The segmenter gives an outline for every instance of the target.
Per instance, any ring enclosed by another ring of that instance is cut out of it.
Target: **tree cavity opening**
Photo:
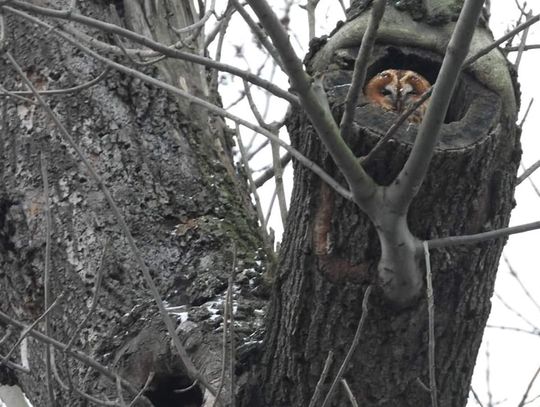
[[[371,63],[368,68],[366,79],[366,84],[372,78],[380,72],[389,69],[410,70],[418,73],[428,80],[432,85],[435,83],[441,66],[441,57],[431,52],[415,48],[387,46],[376,47]],[[467,83],[469,79],[462,74],[457,84],[453,95],[445,118],[444,123],[449,123],[460,121],[465,115],[472,101],[472,96],[467,93]]]
[[[198,407],[202,405],[203,401],[203,393],[200,387],[192,382],[187,377],[179,375],[156,375],[150,384],[149,389],[145,391],[145,396],[152,402],[155,407]]]

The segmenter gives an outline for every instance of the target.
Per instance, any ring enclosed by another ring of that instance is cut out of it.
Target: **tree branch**
[[[9,4],[15,8],[54,18],[77,22],[92,27],[97,28],[105,32],[117,34],[133,41],[169,57],[183,60],[233,74],[267,90],[273,94],[294,104],[298,104],[297,98],[288,92],[261,78],[256,75],[227,64],[220,63],[208,58],[175,49],[162,44],[135,32],[98,20],[75,13],[66,14],[66,12],[40,7],[23,1],[13,0]],[[11,12],[15,9],[11,7],[3,6],[3,8]],[[92,39],[93,44],[98,40]]]
[[[360,46],[355,63],[352,77],[352,81],[346,97],[344,111],[340,125],[341,136],[345,138],[349,137],[352,130],[352,124],[357,103],[360,95],[366,78],[366,74],[370,56],[376,39],[377,31],[385,10],[386,0],[376,0],[373,5],[367,27]]]
[[[161,317],[165,325],[183,365],[184,370],[190,377],[198,379],[208,390],[210,393],[215,394],[215,390],[193,363],[189,357],[176,332],[174,324],[167,312],[156,285],[148,267],[142,257],[129,228],[126,223],[108,188],[78,145],[57,116],[39,94],[20,66],[9,52],[5,52],[4,56],[17,72],[21,79],[32,92],[49,117],[52,119],[65,141],[74,149],[77,155],[88,171],[94,181],[103,193],[119,226],[127,240],[128,244],[136,262],[142,272],[144,279],[157,306]]]
[[[493,239],[508,236],[514,234],[540,229],[540,221],[530,223],[513,227],[504,228],[496,230],[470,235],[457,236],[434,239],[427,241],[429,248],[432,249],[447,247],[458,245],[463,245],[474,244]]]
[[[203,107],[216,114],[229,119],[241,125],[259,133],[278,144],[293,155],[304,166],[312,171],[316,174],[338,193],[348,200],[352,200],[352,193],[343,187],[315,163],[308,159],[295,149],[270,132],[245,120],[230,113],[225,109],[218,107],[207,101],[196,97],[185,91],[135,70],[124,66],[98,54],[74,40],[64,33],[36,18],[18,10],[12,9],[8,7],[3,7],[11,12],[46,28],[50,31],[59,36],[86,54],[121,72],[137,78],[145,82],[161,88],[176,95],[186,98],[198,105]]]
[[[321,407],[326,407],[329,403],[336,388],[347,368],[351,358],[358,345],[360,339],[364,324],[368,314],[368,306],[369,298],[371,293],[372,287],[370,284],[365,290],[364,297],[362,303],[362,312],[360,320],[352,342],[343,362],[340,367],[323,403]]]
[[[325,93],[320,80],[312,78],[304,71],[302,63],[295,53],[289,40],[289,36],[268,4],[265,0],[247,0],[258,17],[260,22],[268,33],[281,57],[285,69],[291,82],[293,90],[298,94],[303,108],[324,144],[330,153],[336,164],[345,177],[351,189],[355,202],[363,208],[365,208],[374,195],[377,185],[363,169],[354,154],[340,136],[338,127],[331,113]]]
[[[443,121],[462,66],[468,52],[471,40],[475,30],[482,8],[483,1],[473,0],[466,0],[457,22],[448,46],[446,54],[442,64],[426,114],[422,122],[411,153],[402,170],[388,189],[389,199],[396,211],[405,214],[412,199],[416,196],[425,177],[435,147],[438,141]]]

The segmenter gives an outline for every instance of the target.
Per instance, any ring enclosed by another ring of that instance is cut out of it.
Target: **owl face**
[[[366,97],[373,103],[382,107],[383,109],[400,113],[404,111],[412,104],[418,100],[422,94],[430,88],[430,83],[421,75],[413,71],[405,70],[388,69],[379,73],[369,81],[364,90]],[[428,101],[424,102],[409,118],[410,121],[417,123],[421,122],[427,107]]]

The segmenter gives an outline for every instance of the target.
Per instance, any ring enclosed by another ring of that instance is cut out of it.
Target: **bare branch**
[[[238,124],[236,126],[236,136],[241,155],[242,162],[247,176],[250,189],[252,194],[255,201],[255,205],[256,209],[259,219],[261,225],[263,237],[267,244],[269,243],[268,240],[267,232],[264,226],[266,224],[262,207],[260,199],[254,181],[247,157],[247,153],[243,144]]]
[[[429,325],[428,333],[429,339],[428,350],[429,372],[429,388],[431,396],[431,403],[432,407],[438,407],[437,389],[436,378],[436,373],[435,369],[436,365],[435,356],[435,327],[434,304],[432,280],[430,256],[428,244],[425,240],[423,243],[426,271],[426,289],[428,309],[428,327]]]
[[[272,167],[268,169],[255,180],[255,184],[258,188],[262,186],[263,185],[274,176],[274,167]],[[280,164],[283,169],[291,160],[292,156],[288,151],[287,153],[283,155],[280,159]]]
[[[52,371],[55,379],[58,385],[65,391],[71,391],[75,393],[81,397],[97,405],[109,407],[112,406],[116,407],[119,404],[113,401],[102,400],[80,390],[72,384],[70,379],[68,375],[69,385],[64,383],[60,376],[56,362],[56,358],[53,350],[51,353]]]
[[[201,19],[194,23],[185,27],[179,28],[171,26],[171,28],[175,33],[180,34],[185,34],[192,31],[196,30],[200,30],[204,28],[204,24],[208,21],[211,16],[215,14],[215,0],[212,0],[210,7],[202,17]]]
[[[527,118],[531,108],[534,102],[534,98],[531,98],[522,119],[519,124],[519,127],[522,128]]]
[[[486,349],[485,353],[486,357],[486,369],[485,374],[486,384],[488,399],[488,406],[493,406],[493,396],[491,388],[490,369],[491,365],[490,363],[490,359],[489,342],[486,342]]]
[[[57,127],[63,137],[75,151],[80,160],[84,165],[92,178],[96,183],[103,193],[119,226],[127,240],[128,244],[137,264],[141,270],[161,316],[164,322],[182,362],[183,367],[188,375],[199,380],[212,394],[215,394],[215,390],[201,373],[197,369],[189,357],[186,351],[175,332],[175,327],[173,322],[166,310],[156,285],[145,262],[125,221],[109,190],[104,183],[101,177],[96,171],[90,162],[57,116],[39,94],[20,66],[9,52],[3,54],[15,69],[27,87],[33,91],[36,98]]]
[[[235,377],[236,349],[234,319],[234,282],[236,274],[237,260],[237,250],[236,245],[234,242],[233,251],[233,262],[228,284],[229,318],[229,332],[230,340],[229,365],[230,387],[230,407],[236,407],[236,399],[235,388],[236,384]]]
[[[6,363],[11,355],[15,352],[17,348],[26,337],[30,334],[32,329],[50,313],[56,306],[60,304],[63,295],[59,295],[46,311],[42,314],[30,325],[23,330],[19,338],[8,352],[2,359],[0,362],[0,366]]]
[[[348,352],[329,389],[326,397],[321,407],[325,407],[328,405],[337,386],[344,374],[347,368],[351,358],[358,345],[360,339],[364,324],[368,314],[368,303],[370,294],[372,289],[370,284],[366,289],[363,300],[362,305],[362,312],[360,320],[352,342]]]
[[[540,44],[528,44],[530,45],[525,45],[522,47],[523,51],[533,50],[536,49],[540,49]],[[504,51],[507,52],[516,52],[520,50],[520,47],[514,46],[515,47],[510,47],[504,48]]]
[[[521,38],[520,43],[518,46],[518,53],[516,57],[516,59],[514,63],[515,69],[518,70],[527,40],[529,30],[528,26],[523,32]],[[526,13],[525,14],[525,20],[528,21],[532,16],[532,10]]]
[[[196,97],[187,92],[137,71],[117,63],[105,57],[100,55],[75,41],[64,33],[45,23],[23,12],[5,7],[3,7],[13,13],[18,15],[46,28],[62,38],[83,52],[119,71],[137,78],[145,82],[161,88],[167,91],[187,99],[198,105],[206,108],[210,111],[216,114],[234,121],[239,124],[263,135],[271,140],[275,141],[282,147],[289,152],[303,165],[315,173],[332,188],[346,199],[351,200],[353,194],[344,188],[316,164],[308,159],[295,149],[268,131],[236,116],[221,108],[205,100]]]
[[[540,221],[535,222],[513,227],[503,228],[491,231],[475,234],[449,237],[434,239],[428,241],[429,248],[431,249],[454,246],[455,245],[461,245],[474,244],[489,240],[508,236],[514,234],[540,229]]]
[[[540,372],[540,366],[539,366],[533,375],[530,381],[529,382],[527,387],[520,402],[517,407],[523,407],[526,403],[529,393]]]
[[[341,137],[348,138],[352,130],[352,126],[354,114],[359,97],[362,92],[362,87],[366,78],[366,74],[370,56],[376,39],[377,31],[385,10],[386,0],[376,0],[372,7],[366,31],[362,38],[362,42],[357,55],[352,76],[352,81],[346,97],[344,111],[340,125]]]
[[[518,185],[528,178],[529,177],[539,168],[540,168],[540,160],[536,162],[524,171],[523,172],[517,179],[516,185]]]
[[[489,324],[485,326],[488,328],[503,330],[515,331],[516,332],[525,333],[536,336],[540,336],[540,329],[536,329],[536,328],[531,331],[521,328],[517,327],[513,327],[496,325],[489,325]]]
[[[536,308],[540,311],[540,305],[531,294],[525,285],[522,281],[517,273],[506,256],[504,255],[503,254],[503,258],[509,270],[510,275],[514,278],[526,296]]]
[[[474,390],[472,386],[470,387],[471,393],[472,393],[475,400],[480,407],[484,407],[483,404],[480,399],[476,392]]]
[[[110,371],[110,370],[82,352],[77,350],[67,349],[67,345],[52,338],[32,328],[35,324],[28,326],[17,320],[10,317],[0,310],[0,322],[20,329],[29,335],[46,344],[50,344],[55,348],[73,357],[83,363],[91,367],[106,377],[114,383],[116,379],[116,374]],[[121,379],[122,385],[127,389],[134,394],[138,394],[138,390],[130,383],[126,379]],[[148,404],[149,402],[143,395],[143,401],[144,399]]]
[[[466,0],[455,27],[446,52],[428,108],[420,127],[410,155],[402,170],[388,189],[388,193],[397,211],[405,213],[410,203],[419,190],[426,175],[429,164],[440,135],[440,130],[463,63],[467,55],[472,37],[478,20],[482,10],[483,1],[473,0]]]
[[[284,69],[281,60],[280,56],[277,51],[267,38],[267,36],[261,29],[241,4],[238,0],[230,0],[238,12],[242,17],[253,33],[257,39],[272,57],[274,61],[278,64],[283,71]]]
[[[287,209],[285,193],[283,183],[283,169],[281,165],[281,161],[279,155],[279,145],[276,143],[271,141],[272,159],[276,190],[281,218],[283,227],[285,226],[287,215]],[[244,80],[244,90],[248,100],[249,105],[254,115],[260,126],[275,134],[275,136],[279,138],[279,127],[277,126],[273,127],[265,123],[263,118],[257,108],[253,99],[248,83]],[[250,156],[246,154],[248,161]],[[254,181],[255,188],[258,187]],[[267,219],[265,219],[266,224]]]
[[[62,89],[57,89],[41,91],[39,93],[42,95],[64,95],[66,94],[80,92],[80,91],[93,86],[105,78],[109,71],[108,67],[99,75],[95,78],[85,83],[70,88]],[[33,95],[33,93],[29,91],[13,91],[2,89],[3,92],[6,92],[7,96],[24,96]],[[28,99],[24,99],[24,100],[34,104],[39,104],[34,101]]]
[[[42,180],[43,184],[44,206],[45,227],[46,239],[45,246],[43,282],[44,288],[44,307],[46,311],[49,308],[51,300],[50,275],[52,220],[50,210],[49,188],[47,164],[47,160],[42,150],[40,156]],[[44,347],[46,368],[46,386],[49,399],[52,407],[56,405],[54,394],[51,366],[50,352],[51,348],[48,345]],[[51,323],[50,314],[45,312],[45,334],[50,337]]]
[[[54,18],[66,19],[100,29],[106,32],[120,35],[169,57],[184,60],[233,74],[267,90],[273,94],[294,104],[298,103],[297,97],[281,89],[270,82],[233,66],[217,62],[209,58],[171,48],[142,35],[126,29],[88,17],[73,13],[68,16],[63,11],[59,11],[37,6],[26,2],[16,0],[12,0],[10,4],[18,9],[29,11]],[[4,9],[14,14],[16,10],[11,7],[3,6]],[[122,51],[117,47],[102,43],[111,50],[118,49],[122,54]],[[90,36],[92,44],[96,44],[100,42]]]
[[[364,208],[373,197],[377,186],[371,177],[364,171],[354,154],[340,136],[338,127],[333,117],[320,79],[315,79],[311,77],[304,71],[302,62],[296,55],[290,43],[288,35],[279,20],[265,0],[248,0],[248,2],[257,15],[261,23],[272,39],[274,44],[280,55],[293,88],[298,94],[303,108],[324,144],[329,151],[336,164],[345,177],[351,189],[355,202]]]
[[[154,372],[150,372],[144,385],[143,386],[129,405],[129,407],[134,407],[136,402],[141,398],[153,379],[155,374]]]
[[[322,391],[323,386],[330,369],[333,359],[334,355],[333,351],[329,351],[322,371],[313,394],[310,402],[309,407],[315,407],[316,404]]]
[[[341,381],[341,383],[345,391],[350,402],[353,407],[359,407],[358,403],[355,398],[346,380],[347,379],[342,378]]]
[[[496,292],[495,291],[495,295],[504,307],[512,313],[518,318],[526,324],[530,326],[533,330],[538,329],[535,324],[528,319],[522,314],[513,307],[507,302],[505,301],[501,295]]]

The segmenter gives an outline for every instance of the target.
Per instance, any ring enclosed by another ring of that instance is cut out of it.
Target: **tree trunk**
[[[222,120],[184,100],[177,99],[138,80],[110,71],[102,82],[79,93],[46,97],[49,103],[99,173],[122,212],[163,299],[176,310],[178,331],[194,363],[217,389],[221,378],[222,302],[235,259],[238,270],[233,294],[238,302],[236,337],[238,346],[261,324],[255,311],[265,305],[256,288],[261,282],[261,273],[266,265],[263,244],[244,180],[238,177],[231,156],[232,137]],[[1,311],[29,325],[44,312],[44,260],[47,235],[44,215],[46,211],[39,155],[45,158],[49,181],[52,221],[51,299],[65,296],[50,315],[53,338],[66,343],[75,335],[74,346],[131,382],[136,389],[141,388],[152,371],[156,374],[146,394],[156,406],[201,404],[202,387],[176,395],[171,391],[192,385],[192,380],[183,370],[131,251],[101,191],[42,108],[15,99],[1,98],[0,271]],[[50,33],[8,13],[7,23],[11,52],[39,90],[68,88],[98,76],[105,68]],[[151,2],[117,2],[117,8],[106,8],[103,2],[78,2],[80,13],[114,23],[121,22],[126,27],[169,45],[180,39],[170,27],[181,28],[194,22],[194,9],[190,2],[166,1],[155,3]],[[89,367],[55,351],[55,359],[62,381],[101,400],[117,398],[116,384]],[[198,96],[209,99],[205,68],[174,59],[141,69]],[[35,406],[53,406],[45,388],[45,345],[32,337],[28,338],[28,362],[31,374],[16,373],[18,382]],[[75,392],[63,390],[52,377],[56,405],[76,406],[89,404]],[[10,90],[25,90],[12,67],[2,64],[3,85]],[[97,307],[78,335],[75,330],[88,313],[101,267],[103,275]],[[19,334],[0,346],[5,356]],[[70,2],[55,1],[53,7],[67,7]],[[123,394],[128,404],[135,394]],[[21,364],[18,348],[13,361]],[[43,321],[36,328],[43,331]]]
[[[352,203],[335,194],[310,171],[296,164],[292,202],[269,314],[262,371],[244,406],[308,406],[329,351],[334,351],[334,361],[322,388],[324,397],[350,346],[361,316],[363,295],[368,285],[377,285],[376,269],[380,253],[376,230],[367,217]],[[519,132],[515,125],[517,99],[506,63],[497,51],[465,70],[449,110],[440,143],[430,166],[429,175],[410,208],[408,220],[412,232],[421,240],[477,233],[507,226],[513,204],[513,194],[520,155]],[[465,407],[476,357],[490,309],[496,270],[505,239],[498,239],[477,245],[435,250],[431,252],[435,304],[436,372],[439,406]],[[348,366],[345,377],[359,405],[385,407],[430,406],[428,367],[428,315],[426,299],[422,298],[404,311],[390,307],[378,287],[369,299],[368,314],[359,345]],[[412,69],[425,76],[431,83],[435,81],[451,26],[431,26],[413,21],[412,16],[389,5],[379,35],[380,41],[370,63],[368,79],[384,69]],[[329,39],[314,43],[307,62],[313,74],[321,74],[338,124],[352,69],[367,16],[362,14],[338,28]],[[358,157],[366,155],[398,116],[361,99],[355,115],[356,131],[348,143]],[[403,167],[418,129],[416,124],[408,123],[365,169],[379,184],[388,185]],[[335,166],[307,119],[295,109],[289,117],[288,127],[294,147],[339,179]],[[489,33],[479,28],[471,49],[476,50],[489,40]],[[340,384],[330,406],[350,405]],[[411,38],[402,34],[408,28]]]

